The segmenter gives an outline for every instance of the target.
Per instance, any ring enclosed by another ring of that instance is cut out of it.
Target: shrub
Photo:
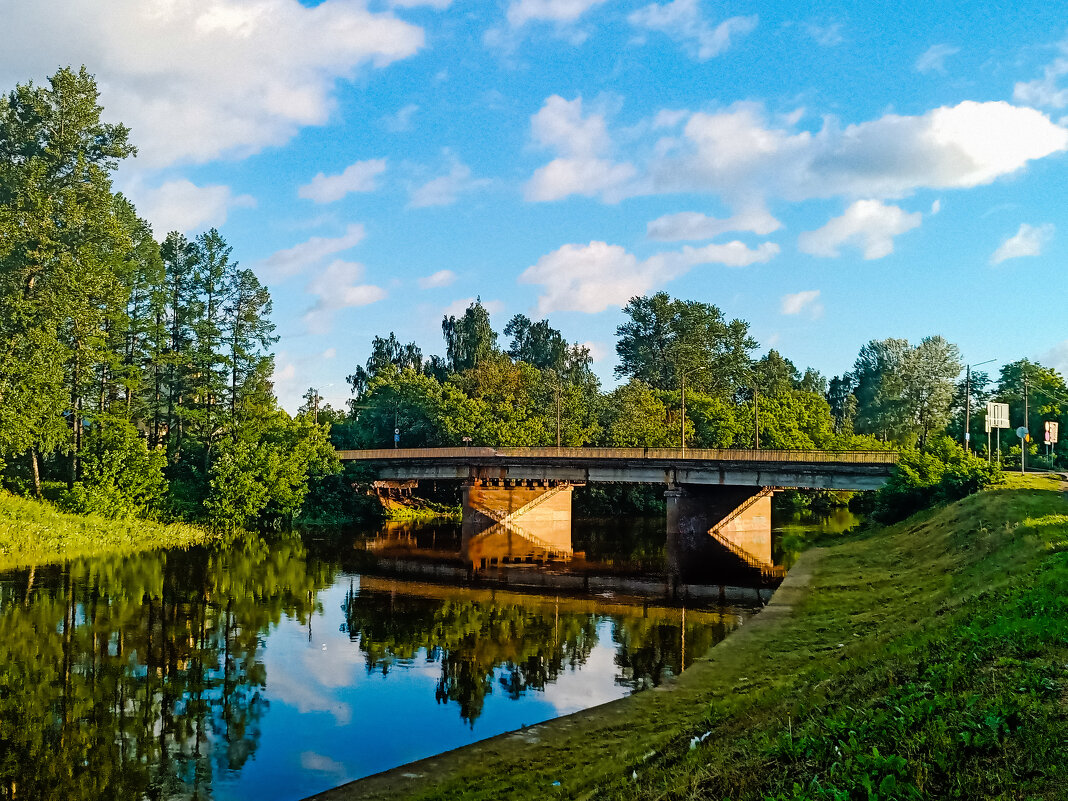
[[[875,494],[873,516],[878,522],[889,523],[901,520],[925,508],[965,497],[1001,480],[1000,468],[966,451],[948,437],[934,439],[923,451],[904,452],[886,484]]]

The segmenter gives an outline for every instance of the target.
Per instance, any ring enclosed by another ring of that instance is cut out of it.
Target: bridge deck
[[[526,480],[684,484],[711,484],[861,490],[876,489],[884,483],[899,455],[889,451],[832,451],[709,449],[619,448],[498,448],[473,447],[355,450],[338,450],[341,460],[373,462],[380,477],[393,480],[490,478]]]

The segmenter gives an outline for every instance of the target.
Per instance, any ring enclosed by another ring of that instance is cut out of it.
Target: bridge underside
[[[772,564],[771,519],[771,488],[694,485],[678,486],[667,491],[667,567],[670,584],[683,581],[700,583],[725,572],[758,580],[781,577],[782,571]],[[568,560],[572,554],[572,485],[566,482],[521,481],[492,479],[468,481],[463,488],[462,555],[469,568],[475,572],[516,565]]]

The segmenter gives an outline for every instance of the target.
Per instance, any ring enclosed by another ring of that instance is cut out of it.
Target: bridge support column
[[[467,482],[463,488],[462,548],[465,561],[476,570],[509,564],[542,563],[551,559],[566,559],[572,555],[572,485],[565,482],[511,481],[503,480],[477,481]]]
[[[683,485],[666,491],[668,571],[674,580],[699,580],[712,569],[718,572],[740,569],[745,571],[760,570],[771,566],[771,488],[756,487]]]

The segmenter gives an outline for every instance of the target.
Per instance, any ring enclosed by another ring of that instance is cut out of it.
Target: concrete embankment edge
[[[434,797],[436,789],[464,781],[469,774],[491,775],[496,781],[513,772],[534,771],[544,773],[551,768],[552,776],[544,777],[547,786],[555,777],[573,792],[581,787],[589,789],[600,779],[612,778],[597,768],[597,751],[612,752],[611,764],[640,762],[650,746],[648,739],[637,743],[627,737],[631,720],[665,720],[661,744],[687,734],[700,724],[707,709],[707,698],[722,686],[721,666],[737,652],[749,649],[753,640],[762,640],[784,624],[805,596],[826,550],[817,548],[805,552],[773,595],[765,608],[691,665],[682,676],[670,684],[452,750],[354,781],[310,797],[305,801],[393,801],[413,797]],[[546,788],[524,787],[522,782],[502,790],[501,798],[544,797]],[[667,694],[672,700],[672,714],[663,714]],[[759,642],[756,652],[746,657],[759,659]]]

